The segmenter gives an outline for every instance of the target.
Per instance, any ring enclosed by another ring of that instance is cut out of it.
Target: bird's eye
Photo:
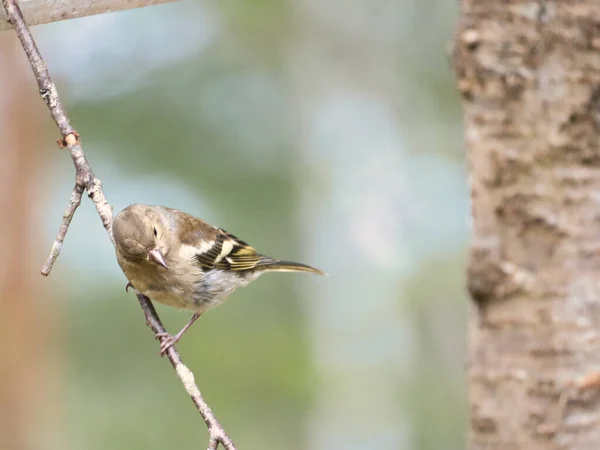
[[[157,235],[157,230],[154,226],[153,231],[153,233],[156,238]]]

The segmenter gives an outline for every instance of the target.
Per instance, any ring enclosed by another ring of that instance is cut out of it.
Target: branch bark
[[[31,26],[41,24],[55,22],[67,19],[75,18],[105,13],[142,7],[174,1],[175,0],[97,0],[86,2],[77,2],[70,0],[26,0],[22,5],[23,15],[27,24]],[[8,18],[3,10],[0,10],[0,31],[12,28]]]
[[[94,174],[84,154],[79,135],[71,125],[45,63],[36,45],[16,0],[1,0],[8,18],[14,28],[27,56],[38,83],[40,95],[47,105],[63,137],[58,142],[60,147],[68,149],[76,171],[76,181],[71,198],[63,216],[63,221],[47,261],[42,271],[42,275],[48,275],[59,254],[70,223],[81,201],[82,195],[86,191],[93,202],[111,241],[114,245],[112,234],[112,208],[104,195],[101,182]],[[176,349],[172,345],[167,352],[167,356],[187,392],[207,425],[209,436],[208,449],[216,449],[220,442],[226,450],[235,450],[235,446],[220,424],[203,398],[195,382],[193,373],[182,361]],[[166,331],[149,299],[140,293],[135,292],[150,329],[157,335]]]

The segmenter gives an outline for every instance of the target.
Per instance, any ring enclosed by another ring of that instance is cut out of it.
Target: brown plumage
[[[204,311],[221,303],[237,288],[248,284],[265,272],[308,272],[324,275],[322,271],[300,263],[277,260],[259,253],[251,246],[229,233],[186,213],[166,207],[135,204],[127,207],[114,218],[113,227],[117,259],[131,286],[151,299],[170,306],[195,311],[194,315],[188,324],[174,337],[165,335],[161,345],[161,353],[180,339],[182,335]]]

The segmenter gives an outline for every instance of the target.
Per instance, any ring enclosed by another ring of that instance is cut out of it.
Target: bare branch
[[[97,0],[85,2],[75,2],[71,0],[29,0],[22,3],[23,14],[25,20],[30,26],[47,23],[55,22],[68,19],[93,15],[121,10],[125,10],[174,1],[175,0]],[[11,26],[4,11],[0,10],[0,31],[10,29]]]
[[[39,85],[40,94],[46,103],[62,135],[59,145],[68,149],[76,171],[76,181],[70,201],[64,213],[60,229],[42,273],[48,275],[60,251],[71,221],[77,208],[81,202],[82,194],[86,190],[95,207],[114,246],[112,234],[112,209],[104,194],[101,182],[94,174],[84,154],[78,134],[71,125],[68,117],[61,103],[55,86],[24,19],[16,0],[1,0],[6,12],[23,46]],[[176,349],[172,346],[167,350],[167,355],[179,378],[208,427],[209,437],[209,449],[216,449],[220,442],[226,450],[235,450],[235,446],[222,427],[203,398],[195,382],[193,373],[183,363]],[[156,335],[166,332],[150,300],[142,294],[135,292],[147,321],[147,324]]]
[[[85,187],[83,185],[76,183],[73,189],[69,203],[63,215],[63,221],[60,228],[47,260],[41,272],[43,276],[48,276],[61,250],[69,226],[77,208],[79,207]]]
[[[167,349],[166,354],[168,358],[175,370],[180,380],[205,421],[209,432],[209,445],[208,449],[216,449],[220,442],[226,450],[235,450],[235,446],[233,442],[227,435],[222,427],[203,398],[195,383],[194,376],[190,370],[182,361],[177,351],[172,346]],[[156,312],[154,307],[148,298],[136,291],[136,295],[143,311],[146,317],[147,323],[156,336],[166,332]]]

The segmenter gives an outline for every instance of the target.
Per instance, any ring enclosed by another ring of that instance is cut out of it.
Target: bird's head
[[[118,252],[126,259],[137,261],[146,260],[167,268],[165,259],[169,251],[168,233],[166,225],[159,211],[153,207],[139,204],[135,204],[127,207],[116,216],[113,223],[113,235]]]

